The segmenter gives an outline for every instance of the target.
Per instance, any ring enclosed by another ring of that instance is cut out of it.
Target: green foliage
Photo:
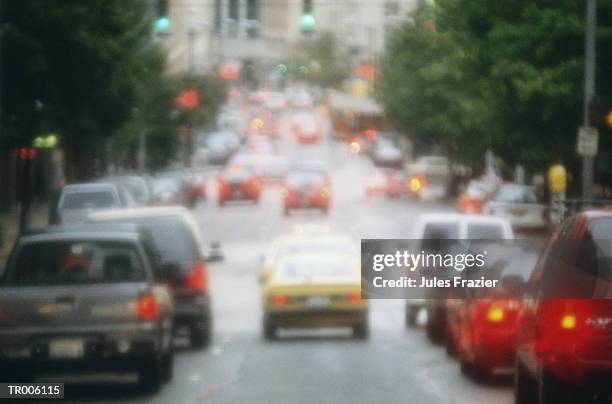
[[[323,32],[317,37],[308,37],[301,40],[294,46],[294,51],[289,57],[289,72],[292,78],[304,81],[315,86],[324,87],[335,87],[341,84],[344,79],[348,77],[350,70],[348,55],[342,52],[333,33],[329,32]]]
[[[581,123],[583,89],[584,35],[584,2],[576,0],[481,0],[475,1],[437,0],[434,7],[423,6],[416,11],[413,23],[407,24],[394,34],[384,63],[380,96],[390,120],[421,143],[427,145],[436,143],[444,145],[456,159],[478,164],[482,163],[482,152],[490,147],[508,163],[520,163],[538,170],[560,159],[575,167],[575,139],[577,128]],[[612,2],[599,2],[597,44],[598,93],[604,94],[612,91],[612,58],[607,50],[612,46]]]

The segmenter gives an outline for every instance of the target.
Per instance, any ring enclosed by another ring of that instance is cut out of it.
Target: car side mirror
[[[179,264],[173,263],[166,263],[161,266],[161,278],[165,281],[174,282],[178,281],[181,277],[181,268]]]

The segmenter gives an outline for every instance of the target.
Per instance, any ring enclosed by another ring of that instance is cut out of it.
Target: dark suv
[[[137,225],[147,232],[150,238],[152,247],[152,253],[162,268],[162,278],[167,280],[173,297],[175,309],[174,314],[174,325],[177,330],[182,327],[189,328],[192,346],[199,348],[205,347],[209,343],[212,330],[212,320],[210,298],[208,283],[208,270],[205,262],[207,258],[203,251],[203,241],[196,222],[193,216],[188,210],[182,207],[155,207],[118,210],[92,213],[88,219],[97,222],[128,222]]]
[[[156,272],[141,233],[134,225],[75,225],[53,227],[27,233],[18,238],[10,257],[0,285],[0,375],[0,379],[28,380],[38,371],[62,370],[67,372],[98,371],[106,369],[118,372],[138,372],[141,386],[151,392],[159,389],[162,382],[171,378],[173,363],[172,332],[172,302],[168,290],[156,282]]]
[[[515,392],[516,403],[546,403],[585,402],[589,396],[609,397],[612,374],[612,283],[612,211],[585,211],[577,214],[565,222],[558,233],[550,239],[536,266],[532,275],[525,288],[525,298],[518,328]]]

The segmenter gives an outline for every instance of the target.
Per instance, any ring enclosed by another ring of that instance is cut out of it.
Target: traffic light
[[[156,8],[156,18],[154,22],[154,31],[155,35],[160,36],[165,36],[170,34],[171,26],[171,22],[168,16],[168,0],[158,0]]]
[[[300,18],[300,26],[302,33],[306,34],[311,33],[316,30],[316,21],[312,13],[312,0],[303,0],[303,10],[302,14]]]

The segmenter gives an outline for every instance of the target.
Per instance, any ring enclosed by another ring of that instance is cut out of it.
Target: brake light
[[[362,302],[361,292],[353,292],[347,296],[348,301],[353,304],[358,304]]]
[[[572,314],[567,314],[561,317],[561,327],[564,329],[574,329],[576,326],[576,316]]]
[[[321,197],[326,198],[328,198],[330,195],[330,191],[328,187],[323,187],[322,189],[321,187],[320,193]]]
[[[188,276],[187,281],[189,288],[196,292],[201,293],[206,292],[208,285],[208,280],[206,268],[202,262],[198,262],[192,269]]]
[[[487,312],[487,319],[491,322],[499,322],[503,321],[504,317],[504,313],[505,314],[503,309],[498,307],[491,307]]]
[[[285,295],[276,295],[274,296],[273,296],[272,300],[275,305],[283,305],[287,304],[288,301],[288,297]]]
[[[357,154],[360,152],[361,147],[359,143],[356,141],[354,141],[350,143],[350,149],[352,153]]]
[[[158,318],[159,314],[159,310],[157,302],[154,295],[151,293],[147,293],[140,296],[138,300],[137,307],[137,315],[140,320],[154,320]]]

